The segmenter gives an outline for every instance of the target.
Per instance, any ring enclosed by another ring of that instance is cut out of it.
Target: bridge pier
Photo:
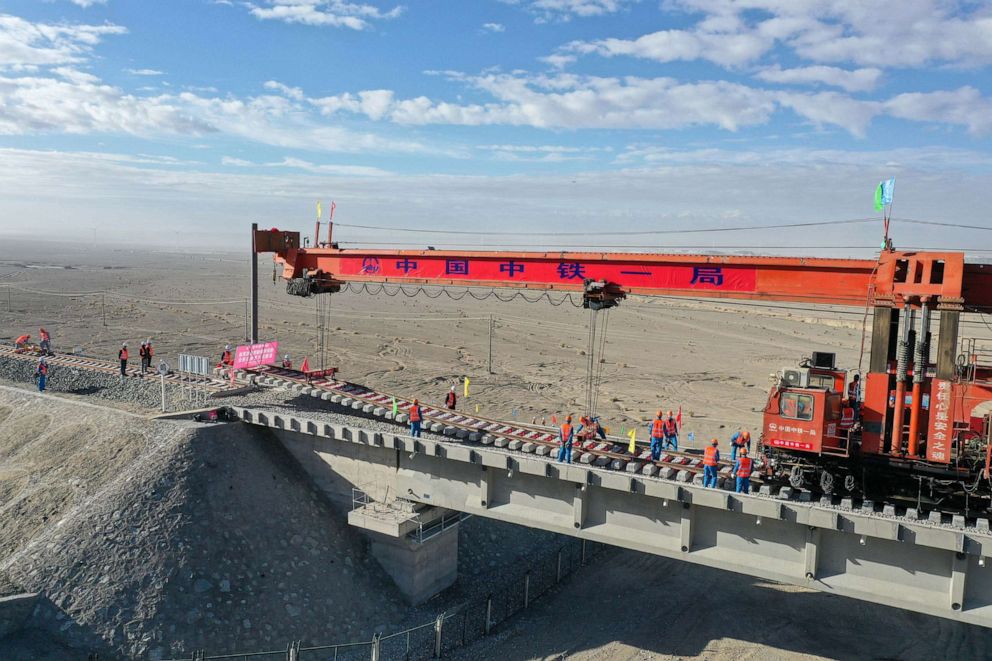
[[[419,605],[454,584],[457,578],[458,556],[458,525],[454,525],[421,542],[414,535],[396,538],[378,533],[370,533],[372,554],[392,578],[397,587],[411,604]]]

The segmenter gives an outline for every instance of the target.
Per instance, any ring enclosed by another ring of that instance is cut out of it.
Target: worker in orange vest
[[[662,410],[658,410],[655,420],[653,421],[649,430],[650,440],[651,457],[653,461],[659,461],[664,440],[664,418]]]
[[[14,342],[15,346],[15,349],[22,349],[26,348],[31,338],[30,334],[25,334],[16,338]]]
[[[672,411],[669,411],[663,425],[664,439],[665,448],[671,447],[672,450],[678,451],[678,426]]]
[[[750,450],[751,443],[749,430],[739,430],[733,434],[730,440],[731,446],[731,462],[737,461],[736,460],[738,452],[742,449]]]
[[[423,414],[418,399],[414,399],[409,409],[410,436],[418,439],[421,435],[421,427],[423,418]]]
[[[716,488],[718,480],[717,477],[718,474],[717,469],[720,458],[718,447],[718,439],[712,438],[709,446],[704,449],[704,487],[711,487]]]
[[[451,386],[451,387],[445,398],[445,405],[449,410],[453,410],[456,408],[457,400],[457,396],[455,390],[455,386]]]
[[[231,349],[231,345],[228,344],[222,353],[218,367],[228,367],[233,366],[233,357]]]
[[[119,351],[120,369],[120,379],[122,383],[126,375],[127,363],[129,355],[128,356],[127,342],[123,342]]]
[[[40,343],[40,348],[42,352],[47,354],[51,352],[51,339],[50,335],[47,330],[42,326],[39,331]]]
[[[49,369],[46,358],[43,355],[39,360],[35,373],[35,379],[36,377],[39,392],[44,392],[46,388]]]
[[[572,416],[568,415],[565,422],[560,429],[560,436],[559,441],[560,447],[557,461],[572,464],[572,449],[574,438],[574,431],[572,425]]]
[[[743,447],[740,451],[741,455],[736,461],[734,465],[734,475],[736,478],[736,492],[748,494],[750,491],[750,476],[752,472],[752,460],[748,455],[748,451],[747,447]]]

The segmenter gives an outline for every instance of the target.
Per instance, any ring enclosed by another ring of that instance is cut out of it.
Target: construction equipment
[[[787,368],[774,383],[765,410],[760,446],[769,459],[766,477],[788,478],[794,486],[833,491],[837,477],[849,492],[914,494],[938,502],[964,501],[965,507],[988,506],[992,488],[989,471],[992,454],[992,364],[980,363],[980,352],[959,353],[960,314],[992,310],[992,265],[966,263],[962,252],[895,251],[889,242],[876,260],[738,256],[602,253],[339,249],[330,238],[318,248],[301,248],[299,232],[252,229],[255,251],[274,253],[290,294],[305,296],[336,291],[348,283],[536,289],[579,293],[591,311],[587,388],[588,414],[595,408],[595,359],[597,312],[617,305],[626,295],[677,296],[858,306],[873,313],[873,329],[862,403],[844,398],[849,370],[837,369],[826,353],[798,369]],[[935,357],[931,358],[932,318],[938,330]]]

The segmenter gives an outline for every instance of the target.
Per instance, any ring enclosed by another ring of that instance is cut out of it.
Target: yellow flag
[[[318,200],[316,206],[316,214],[317,220],[320,220],[322,213],[322,208],[321,201]]]
[[[470,381],[469,377],[466,376],[464,379],[464,397],[469,397],[469,389]]]
[[[479,412],[479,406],[477,403],[475,406],[475,413],[478,414]]]
[[[634,454],[636,450],[636,429],[631,429],[628,433],[630,440],[628,450],[630,454]]]

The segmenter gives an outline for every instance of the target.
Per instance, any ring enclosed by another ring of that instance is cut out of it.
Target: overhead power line
[[[715,232],[727,232],[751,230],[792,228],[802,227],[829,226],[874,222],[879,222],[879,218],[861,218],[856,219],[744,226],[681,229],[626,231],[609,231],[610,235],[618,236],[681,234]],[[445,230],[378,226],[344,223],[336,223],[336,226],[384,231],[391,231],[415,233],[468,235],[509,236],[588,236],[590,231],[578,232],[563,232],[559,231],[545,232],[494,231]]]

